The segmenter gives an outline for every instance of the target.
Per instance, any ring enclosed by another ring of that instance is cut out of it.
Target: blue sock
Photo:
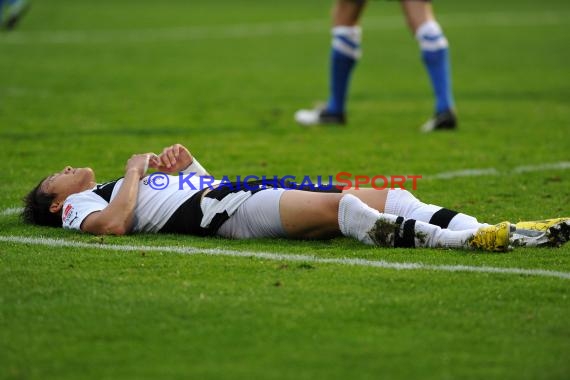
[[[2,16],[5,3],[6,3],[10,6],[12,6],[16,4],[16,3],[21,0],[0,0],[0,23],[2,20]]]
[[[423,50],[422,55],[423,61],[429,74],[436,101],[436,113],[447,111],[453,108],[454,104],[451,88],[449,57],[448,48],[444,48],[436,51],[431,51]]]
[[[356,60],[341,53],[333,49],[332,48],[331,57],[330,96],[327,107],[328,112],[339,114],[344,113],[346,101],[346,95],[348,91],[350,78],[353,69],[355,65]]]
[[[357,26],[353,27],[339,26],[332,29],[333,38],[330,59],[330,94],[327,106],[327,111],[336,114],[341,114],[345,112],[346,98],[348,92],[351,74],[361,53],[360,49],[361,29]]]
[[[436,101],[435,108],[435,112],[438,113],[450,110],[454,108],[454,103],[451,86],[451,75],[449,59],[449,52],[448,43],[439,24],[434,20],[430,20],[419,26],[416,32],[416,38],[419,43],[424,64],[428,72]]]

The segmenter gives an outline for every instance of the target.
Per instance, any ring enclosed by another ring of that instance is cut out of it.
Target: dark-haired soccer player
[[[359,25],[359,20],[366,4],[366,0],[336,0],[333,11],[332,45],[330,59],[330,70],[329,95],[328,102],[324,108],[319,107],[315,109],[296,111],[295,120],[300,124],[306,126],[325,124],[344,124],[346,120],[346,103],[351,75],[362,53],[361,44],[362,29]],[[401,0],[401,5],[410,29],[418,41],[423,61],[430,78],[435,100],[434,117],[427,121],[420,129],[425,132],[446,129],[453,129],[457,127],[457,122],[451,85],[451,78],[448,48],[448,42],[439,24],[435,18],[430,0]]]
[[[336,187],[323,191],[318,188],[308,190],[288,190],[275,185],[249,184],[235,186],[219,183],[215,186],[200,186],[200,177],[208,175],[206,171],[183,145],[175,144],[165,148],[160,155],[150,153],[133,155],[127,162],[124,177],[116,181],[98,184],[92,169],[67,167],[43,179],[26,197],[23,218],[28,223],[61,227],[97,234],[112,234],[121,235],[134,232],[191,234],[201,236],[219,236],[238,239],[259,238],[325,239],[340,235],[352,237],[366,244],[387,247],[424,247],[474,249],[493,251],[506,251],[511,245],[544,246],[558,246],[570,238],[570,219],[558,219],[527,225],[524,231],[507,222],[494,225],[481,224],[473,217],[434,205],[422,203],[406,190],[398,189],[377,190],[373,189],[355,189],[341,190]],[[149,167],[165,173],[177,173],[182,171],[183,175],[161,176],[159,180],[146,174]]]

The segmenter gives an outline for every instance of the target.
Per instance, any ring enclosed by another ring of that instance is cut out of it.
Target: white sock
[[[401,217],[397,217],[396,222],[389,226],[380,224],[376,225],[375,232],[371,233],[371,236],[377,245],[382,246],[409,248],[423,247],[426,248],[467,248],[467,242],[478,229],[458,231],[454,231],[447,229],[443,229],[436,225]],[[392,233],[392,231],[397,231],[397,233]],[[384,216],[388,214],[381,214]]]
[[[415,247],[444,248],[466,248],[468,240],[473,236],[477,229],[455,231],[448,229],[443,229],[435,225],[419,221],[415,223]]]
[[[476,218],[465,214],[456,212],[439,206],[424,203],[419,200],[412,194],[406,190],[396,188],[389,190],[386,201],[385,208],[386,213],[403,216],[405,218],[437,225],[441,227],[456,231],[476,229],[486,225],[478,222]]]
[[[434,20],[430,20],[425,22],[421,25],[417,29],[415,34],[418,41],[422,50],[433,51],[444,49],[448,47],[448,41],[444,35],[440,25]]]
[[[356,60],[360,59],[362,55],[361,45],[362,35],[362,30],[360,26],[336,26],[331,29],[332,39],[332,47],[337,51],[343,53],[343,54]]]
[[[405,247],[464,248],[468,239],[473,236],[476,229],[461,231],[454,231],[441,228],[435,225],[398,216],[388,213],[381,213],[369,207],[355,196],[348,194],[340,199],[338,216],[340,231],[346,236],[352,237],[367,245],[374,245],[388,247]]]
[[[339,223],[339,227],[342,234],[356,239],[365,244],[370,245],[374,245],[374,242],[368,234],[381,215],[378,211],[369,207],[358,198],[350,194],[346,194],[341,199],[339,203],[338,219]]]

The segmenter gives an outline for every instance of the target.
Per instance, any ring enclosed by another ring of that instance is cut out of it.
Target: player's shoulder
[[[64,203],[69,203],[76,202],[87,201],[100,200],[98,199],[104,200],[92,190],[96,189],[95,188],[82,191],[77,193],[71,194],[65,199]]]

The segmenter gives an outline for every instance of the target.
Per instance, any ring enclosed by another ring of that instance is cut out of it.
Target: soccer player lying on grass
[[[473,217],[434,205],[422,203],[405,189],[355,189],[341,190],[334,186],[329,189],[293,190],[281,188],[277,182],[272,188],[262,184],[246,183],[229,185],[226,181],[199,189],[200,177],[209,175],[184,146],[176,144],[165,148],[160,155],[150,153],[133,155],[127,162],[124,177],[116,181],[97,185],[93,169],[67,167],[41,181],[25,198],[24,221],[28,223],[68,228],[94,234],[163,233],[174,233],[242,239],[254,238],[326,239],[343,234],[356,239],[365,244],[386,247],[424,247],[474,249],[492,251],[505,251],[511,246],[558,246],[570,239],[570,219],[556,219],[540,222],[528,222],[515,225],[505,222],[495,225],[481,224]],[[149,167],[165,173],[176,174],[162,177],[161,181],[150,180],[146,173]],[[196,175],[178,175],[179,171]]]

